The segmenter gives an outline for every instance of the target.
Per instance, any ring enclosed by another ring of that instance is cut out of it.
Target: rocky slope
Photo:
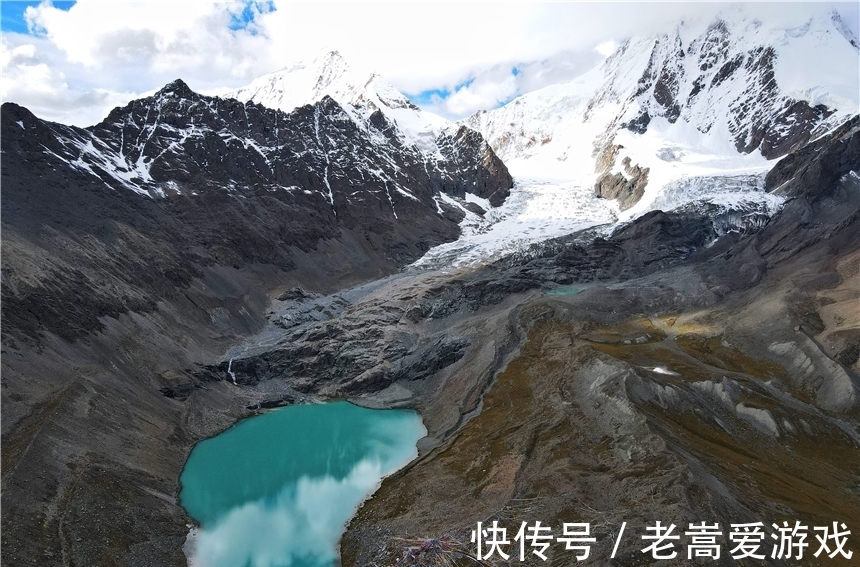
[[[463,198],[465,191],[487,199],[494,206],[499,206],[508,194],[507,188],[494,183],[494,177],[506,170],[482,137],[470,129],[418,108],[377,73],[365,73],[351,67],[337,51],[331,51],[309,61],[298,62],[257,79],[245,87],[225,92],[222,96],[260,104],[266,107],[289,112],[300,106],[317,102],[329,96],[344,108],[358,128],[370,132],[382,129],[387,137],[374,136],[376,144],[396,144],[398,152],[410,151],[413,159],[423,162],[437,186],[445,192]]]
[[[359,128],[343,108],[329,96],[289,113],[228,99],[201,96],[177,80],[151,96],[114,110],[101,124],[84,129],[46,122],[11,102],[2,106],[3,266],[2,278],[3,556],[11,564],[181,564],[187,518],[175,501],[178,474],[193,443],[224,428],[246,411],[247,399],[219,383],[208,387],[204,401],[179,402],[174,392],[193,379],[197,364],[215,361],[240,337],[259,331],[272,298],[295,286],[326,293],[396,271],[435,244],[456,238],[463,209],[447,204],[464,195],[464,185],[446,186],[445,173],[431,168],[393,134],[393,127],[381,113],[371,117],[374,128]],[[506,169],[490,152],[469,152],[483,143],[478,134],[464,133],[450,165],[470,173],[459,178],[475,193],[502,199],[512,183]]]
[[[478,521],[499,521],[511,538],[522,522],[540,521],[560,536],[561,522],[589,522],[596,541],[585,564],[607,565],[623,521],[628,526],[612,565],[689,565],[680,541],[675,560],[658,560],[643,552],[645,528],[657,519],[684,528],[691,522],[717,523],[725,534],[732,523],[762,521],[770,533],[772,523],[798,520],[810,526],[845,522],[851,531],[849,544],[856,554],[860,523],[856,514],[860,411],[858,290],[860,201],[860,124],[857,117],[828,136],[791,154],[768,177],[768,189],[791,195],[784,209],[762,228],[718,236],[713,220],[695,211],[647,214],[604,240],[581,235],[548,243],[533,252],[445,283],[426,299],[427,325],[447,326],[470,343],[459,359],[444,370],[442,384],[428,397],[420,387],[403,384],[417,395],[407,402],[422,408],[432,437],[418,461],[385,481],[352,522],[342,544],[344,564],[443,565],[476,552],[469,534]],[[763,547],[768,565],[851,565],[845,556],[814,558],[810,548],[801,559],[773,554],[770,540]],[[526,564],[565,564],[573,554],[556,542],[546,563],[526,549]],[[474,339],[488,319],[497,331],[485,340]],[[725,540],[722,564],[745,564],[732,559]],[[448,407],[456,400],[461,412],[453,416]]]

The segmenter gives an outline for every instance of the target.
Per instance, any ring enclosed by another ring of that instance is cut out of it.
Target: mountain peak
[[[378,74],[352,68],[338,51],[324,51],[314,58],[297,62],[258,78],[246,86],[226,94],[226,96],[245,102],[252,100],[267,107],[289,112],[297,107],[318,102],[328,95],[344,107],[361,108],[372,111],[378,109],[402,109],[419,110],[408,99],[386,80]]]
[[[339,51],[335,50],[331,50],[326,52],[321,56],[316,59],[319,60],[329,62],[336,62],[346,64],[345,58],[341,55]]]
[[[858,51],[842,18],[823,12],[805,18],[787,17],[768,24],[754,17],[741,7],[729,7],[712,16],[683,22],[672,34],[658,33],[631,37],[597,67],[571,81],[528,93],[497,109],[470,117],[465,123],[481,132],[496,152],[519,175],[544,175],[550,171],[559,178],[569,177],[583,186],[593,185],[598,196],[622,195],[626,215],[635,215],[651,206],[667,206],[660,191],[679,186],[680,180],[713,175],[713,171],[760,172],[770,167],[768,160],[778,158],[833,129],[857,112]]]
[[[339,51],[325,51],[313,58],[299,61],[256,79],[247,85],[224,95],[245,102],[252,100],[267,107],[289,112],[300,106],[316,103],[329,95],[341,105],[349,104],[357,97],[364,85],[365,77],[351,69]]]
[[[304,71],[310,75],[316,75],[320,77],[326,76],[329,81],[352,72],[351,67],[338,50],[330,50],[328,51],[323,51],[313,57],[296,61],[262,77],[258,78],[255,82],[259,81],[265,77],[278,78],[289,76],[293,79],[295,74]]]
[[[179,98],[190,98],[196,93],[182,80],[178,78],[167,84],[158,91],[157,91],[156,96],[175,96]]]

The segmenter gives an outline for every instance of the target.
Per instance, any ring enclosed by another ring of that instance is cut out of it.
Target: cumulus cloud
[[[108,80],[116,67],[130,67],[148,71],[140,80],[148,89],[153,87],[150,77],[159,77],[167,73],[184,74],[207,83],[237,77],[245,78],[246,73],[269,68],[273,62],[268,59],[270,39],[258,34],[253,20],[248,27],[233,29],[231,22],[247,7],[246,3],[235,0],[215,3],[195,1],[166,3],[162,2],[100,2],[96,0],[79,0],[68,10],[57,9],[47,2],[27,9],[25,16],[31,29],[44,37],[65,54],[65,62],[103,71]]]
[[[239,87],[258,76],[327,49],[338,49],[350,63],[378,72],[405,93],[416,94],[436,89],[437,97],[427,96],[427,104],[450,117],[490,106],[555,81],[571,78],[609,53],[612,47],[632,35],[665,31],[680,19],[709,18],[725,7],[723,3],[507,3],[501,4],[469,3],[454,5],[431,3],[296,3],[283,0],[261,1],[231,0],[224,2],[108,2],[80,0],[66,11],[45,3],[25,10],[31,34],[4,34],[4,48],[11,53],[25,45],[35,45],[37,62],[17,60],[4,67],[3,97],[30,106],[38,93],[47,117],[81,124],[60,106],[50,107],[47,92],[56,89],[56,101],[93,102],[88,112],[76,116],[104,115],[115,101],[129,98],[129,93],[151,92],[178,76],[198,90]],[[747,4],[744,9],[765,19],[801,20],[814,10],[830,10],[831,3]],[[858,8],[856,2],[835,5],[855,28]],[[22,83],[34,79],[37,89]],[[514,66],[522,72],[510,74]]]
[[[56,65],[57,55],[50,44],[30,37],[28,42],[15,43],[4,36],[0,42],[0,66],[4,70],[0,82],[3,101],[14,101],[24,105],[40,117],[69,124],[88,125],[96,123],[104,117],[108,109],[125,103],[135,97],[137,93],[128,91],[118,91],[96,86],[80,88],[81,75],[74,75],[71,86],[63,65]]]
[[[236,29],[235,21],[249,5],[243,2],[100,2],[96,0],[80,0],[68,10],[61,10],[46,2],[24,11],[30,34],[5,33],[2,40],[3,78],[0,84],[3,99],[19,102],[45,118],[78,125],[90,125],[102,119],[112,107],[154,90],[176,78],[182,78],[199,91],[229,84],[242,84],[252,77],[270,71],[277,63],[270,58],[269,39],[259,33],[253,21]],[[251,3],[251,9],[259,13],[262,9]]]

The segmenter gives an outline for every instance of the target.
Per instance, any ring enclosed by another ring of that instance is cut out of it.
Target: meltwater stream
[[[192,451],[181,476],[181,504],[201,526],[190,551],[190,564],[196,567],[328,567],[337,564],[337,545],[345,525],[363,499],[375,490],[383,477],[397,470],[417,456],[416,442],[427,433],[418,414],[408,410],[376,410],[361,408],[345,401],[321,404],[290,406],[244,420],[222,434],[199,443]]]

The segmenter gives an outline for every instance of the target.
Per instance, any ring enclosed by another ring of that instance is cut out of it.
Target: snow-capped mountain
[[[551,176],[576,181],[583,187],[594,187],[598,196],[617,200],[626,218],[638,214],[662,202],[662,189],[673,183],[677,201],[679,179],[764,174],[775,159],[837,126],[858,112],[857,71],[860,60],[857,40],[835,11],[828,17],[812,17],[801,27],[790,29],[769,26],[744,14],[742,7],[724,10],[715,21],[681,22],[669,33],[628,39],[599,66],[574,80],[526,94],[495,110],[477,113],[462,122],[482,132],[515,175]]]
[[[327,95],[287,112],[229,98],[207,97],[194,92],[179,79],[151,96],[114,109],[102,123],[85,129],[41,121],[24,110],[5,109],[19,117],[5,136],[28,143],[30,133],[38,130],[45,140],[36,150],[52,160],[116,189],[121,188],[155,198],[176,194],[196,195],[203,190],[246,191],[260,189],[319,195],[341,222],[356,211],[355,203],[379,202],[393,222],[416,202],[441,215],[440,191],[464,198],[466,191],[502,202],[512,183],[506,169],[478,134],[464,127],[439,140],[439,151],[448,155],[428,164],[425,156],[398,135],[396,129],[379,110],[369,111],[366,124],[355,120],[356,107],[343,107]]]
[[[455,126],[447,120],[432,113],[423,111],[412,103],[390,83],[376,73],[363,72],[350,67],[338,51],[328,51],[311,60],[298,62],[258,78],[245,87],[223,93],[225,97],[234,98],[243,102],[252,101],[267,107],[289,112],[300,106],[316,102],[329,95],[362,123],[368,123],[374,112],[379,111],[396,124],[399,132],[409,141],[430,154],[437,152],[436,139],[440,133]]]
[[[439,178],[441,191],[462,198],[468,193],[487,199],[496,207],[503,202],[508,192],[486,192],[469,172],[473,165],[471,159],[463,159],[462,155],[475,156],[486,167],[493,167],[495,156],[480,136],[466,128],[417,107],[385,79],[375,73],[359,71],[350,66],[337,51],[330,51],[308,61],[298,62],[266,75],[237,90],[221,92],[220,96],[259,104],[269,108],[290,112],[303,105],[316,103],[327,96],[338,102],[359,128],[365,132],[379,145],[395,143],[403,147],[401,151],[412,151],[417,159],[424,161],[429,171]]]
[[[288,113],[237,100],[202,96],[177,79],[153,95],[113,110],[103,122],[87,129],[42,121],[27,110],[10,102],[3,105],[3,154],[5,199],[10,207],[19,191],[36,186],[50,194],[85,190],[99,194],[98,199],[118,199],[139,204],[142,197],[173,222],[177,213],[183,221],[220,234],[223,211],[213,223],[211,207],[240,208],[230,230],[239,244],[253,261],[288,265],[289,248],[313,249],[320,240],[338,240],[348,231],[371,243],[371,257],[398,264],[413,260],[430,245],[456,238],[463,208],[441,199],[442,190],[463,198],[466,185],[472,192],[504,199],[512,181],[505,168],[476,133],[464,128],[454,158],[432,169],[412,147],[403,144],[381,114],[373,118],[375,128],[361,128],[339,104],[328,96]],[[270,226],[278,238],[264,237],[256,225]],[[226,244],[216,236],[209,246],[221,247]]]

